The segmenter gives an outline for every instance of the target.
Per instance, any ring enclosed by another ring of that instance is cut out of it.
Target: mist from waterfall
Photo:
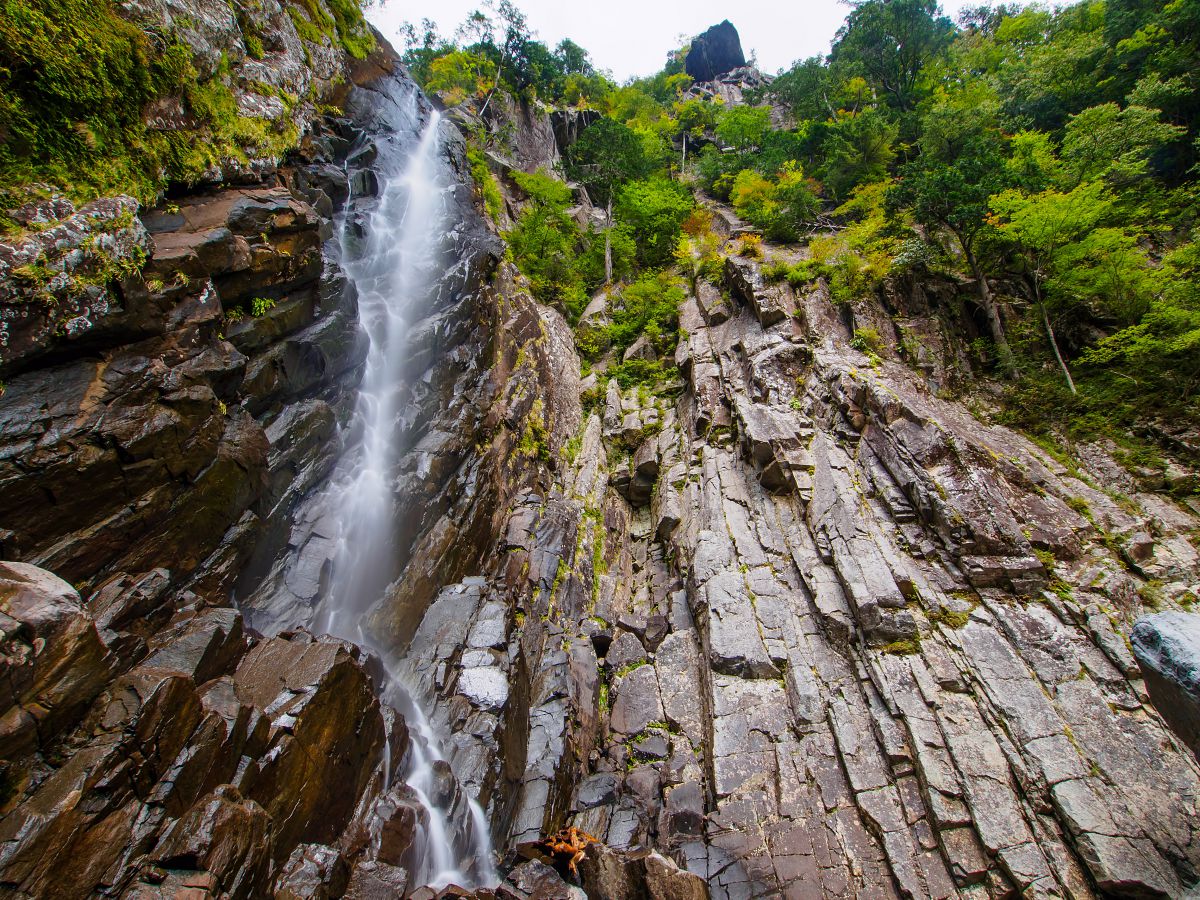
[[[410,359],[409,337],[412,327],[427,314],[443,277],[448,239],[453,227],[452,181],[442,143],[442,118],[435,109],[422,113],[417,93],[394,88],[390,101],[396,103],[404,127],[389,138],[379,138],[379,155],[372,168],[380,181],[379,199],[360,238],[352,215],[345,218],[343,246],[355,246],[342,265],[358,293],[360,318],[371,342],[354,414],[347,430],[345,454],[329,485],[326,503],[336,519],[338,539],[328,587],[314,623],[316,629],[370,649],[383,659],[391,681],[381,698],[403,714],[409,726],[409,748],[403,763],[403,779],[429,813],[423,832],[417,836],[420,865],[410,873],[412,885],[486,887],[497,883],[487,819],[475,799],[458,790],[448,799],[439,788],[438,763],[445,772],[445,754],[429,719],[394,672],[398,661],[388,647],[378,647],[362,623],[396,576],[398,516],[403,514],[404,497],[398,495],[396,466],[400,455],[401,424],[409,393],[406,369]],[[414,145],[407,134],[420,135]]]

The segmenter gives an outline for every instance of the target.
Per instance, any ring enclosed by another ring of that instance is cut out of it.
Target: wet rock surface
[[[1022,438],[939,398],[893,351],[875,364],[852,348],[821,284],[802,292],[764,281],[758,263],[740,260],[725,272],[730,306],[719,316],[708,288],[681,309],[683,393],[641,397],[608,384],[602,408],[580,421],[575,459],[514,497],[497,553],[471,578],[441,593],[412,645],[442,648],[412,660],[455,743],[454,765],[470,775],[508,847],[573,824],[613,848],[653,848],[698,876],[712,896],[1184,896],[1197,882],[1200,842],[1194,826],[1200,767],[1159,715],[1125,639],[1140,611],[1139,578],[1162,578],[1185,594],[1198,575],[1192,513],[1143,492],[1118,505]],[[1098,531],[1138,534],[1151,517],[1162,517],[1146,572],[1136,574]],[[471,682],[482,664],[509,678],[509,697],[502,708],[481,705]],[[939,313],[929,294],[910,296],[906,328],[932,330]],[[506,609],[504,650],[465,637],[498,634],[497,609]],[[880,314],[865,300],[859,320]]]
[[[5,814],[0,823],[0,880],[15,896],[158,896],[164,885],[233,897],[263,897],[279,867],[303,844],[335,841],[350,823],[359,798],[380,775],[384,721],[359,649],[301,634],[265,639],[249,638],[235,609],[206,606],[192,595],[162,599],[169,622],[147,641],[135,640],[136,619],[99,628],[92,614],[105,592],[118,603],[144,591],[146,582],[119,577],[85,604],[72,588],[42,570],[19,563],[0,564],[6,639],[5,677],[16,690],[17,705],[6,711]],[[313,849],[314,867],[333,868]],[[290,883],[297,882],[296,865],[288,867]]]

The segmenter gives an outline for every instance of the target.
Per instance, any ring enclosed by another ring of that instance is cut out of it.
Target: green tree
[[[423,86],[427,84],[430,76],[430,68],[434,60],[455,49],[453,44],[441,36],[435,22],[427,18],[421,21],[420,30],[410,22],[404,22],[399,30],[404,49],[400,59],[416,81]]]
[[[1165,255],[1161,265],[1151,271],[1155,300],[1140,322],[1125,328],[1104,339],[1083,355],[1082,362],[1102,374],[1114,371],[1123,385],[1131,385],[1139,401],[1159,404],[1168,394],[1186,403],[1193,398],[1200,383],[1200,243],[1192,242],[1184,245]]]
[[[736,106],[721,113],[718,117],[716,128],[716,134],[723,143],[739,153],[746,153],[759,147],[770,131],[769,109],[764,107]]]
[[[693,208],[694,202],[686,188],[678,182],[663,176],[628,182],[619,190],[616,209],[618,219],[636,241],[639,261],[647,268],[659,268],[670,264],[681,230],[681,224]]]
[[[584,185],[593,201],[603,206],[606,213],[605,242],[605,283],[612,281],[611,233],[613,226],[613,206],[619,185],[642,174],[645,167],[643,146],[637,135],[629,128],[610,118],[601,118],[588,127],[568,150],[566,162],[569,176]]]
[[[845,198],[860,184],[885,178],[896,155],[895,147],[900,128],[878,107],[869,107],[857,113],[840,111],[836,119],[828,124],[822,148],[824,159],[821,174],[822,181],[833,197],[840,199]]]
[[[838,33],[831,55],[831,62],[851,69],[859,67],[901,113],[912,111],[920,98],[919,84],[922,72],[927,63],[948,45],[953,35],[953,23],[947,18],[939,15],[936,0],[857,0],[844,26]]]
[[[1071,255],[1063,253],[1072,243],[1084,238],[1112,213],[1113,199],[1100,182],[1085,182],[1066,194],[1052,189],[1033,194],[1010,189],[992,198],[990,204],[1000,233],[1020,251],[1026,263],[1034,295],[1051,348],[1071,392],[1077,393],[1076,385],[1061,351],[1050,318],[1046,284],[1062,272]]]
[[[994,344],[1004,369],[1015,378],[1016,367],[996,302],[979,258],[979,240],[988,230],[989,197],[1005,188],[1004,158],[999,135],[987,127],[987,115],[973,115],[953,103],[944,103],[931,108],[923,118],[924,130],[921,155],[901,169],[900,180],[891,193],[890,204],[909,207],[915,219],[928,228],[944,229],[954,236],[975,282],[980,304],[986,315]]]
[[[1143,175],[1151,155],[1186,132],[1185,128],[1160,121],[1161,111],[1134,105],[1122,109],[1114,102],[1088,108],[1071,117],[1067,125],[1062,148],[1062,158],[1079,181],[1105,177],[1118,184],[1131,182]]]

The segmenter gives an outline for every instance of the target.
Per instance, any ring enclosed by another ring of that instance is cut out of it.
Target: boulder
[[[1133,651],[1145,677],[1151,699],[1161,715],[1196,755],[1200,758],[1200,615],[1180,612],[1164,612],[1143,617],[1135,624],[1131,637]]]
[[[710,896],[707,884],[698,876],[682,870],[674,863],[659,853],[648,849],[642,849],[620,852],[601,844],[590,844],[584,858],[579,864],[580,880],[588,897],[613,900],[706,900]]]
[[[349,868],[342,853],[329,846],[317,844],[303,844],[295,848],[275,883],[275,900],[332,900],[345,894],[349,879]]]
[[[625,352],[622,357],[625,362],[633,360],[653,361],[658,357],[650,341],[643,335],[636,340]]]
[[[233,898],[251,898],[263,896],[271,866],[272,849],[270,840],[268,815],[260,805],[244,798],[232,785],[224,785],[197,802],[184,817],[176,821],[154,852],[155,860],[166,868],[197,869],[212,875],[221,895]]]
[[[737,30],[727,19],[693,39],[690,49],[685,60],[685,72],[698,82],[707,82],[735,69],[746,65],[746,61]]]
[[[116,662],[109,652],[74,588],[50,572],[20,562],[0,562],[0,669],[7,688],[0,699],[0,758],[11,760],[32,751],[77,722],[114,673]]]

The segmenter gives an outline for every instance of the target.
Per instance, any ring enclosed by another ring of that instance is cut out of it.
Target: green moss
[[[189,48],[170,35],[154,39],[117,14],[110,0],[0,0],[0,161],[0,209],[25,201],[24,185],[36,181],[56,183],[79,203],[101,195],[127,191],[144,200],[154,197],[162,184],[161,170],[173,173],[180,151],[178,135],[150,130],[143,122],[143,110],[157,98],[179,94],[196,79]]]
[[[28,201],[31,183],[54,184],[78,204],[123,192],[151,204],[171,182],[190,183],[222,160],[280,156],[297,143],[299,132],[288,116],[278,123],[240,116],[233,94],[229,66],[224,60],[215,76],[201,83],[192,61],[192,50],[174,33],[152,33],[121,17],[113,0],[0,0],[0,211]],[[365,56],[374,48],[374,39],[355,0],[328,0],[329,13],[311,0],[300,0],[302,8],[287,7],[306,39],[323,42],[328,35],[353,55]],[[189,120],[184,128],[157,129],[147,124],[146,112],[159,102],[180,107]],[[245,13],[239,15],[248,54],[257,59],[265,55],[262,39]],[[0,215],[0,230],[17,231],[15,223]]]
[[[623,677],[631,672],[648,664],[647,660],[640,660],[625,665],[619,668],[613,673],[613,677],[616,678]]]
[[[548,434],[545,424],[543,401],[539,398],[534,401],[525,422],[525,428],[518,443],[518,451],[527,456],[547,463],[550,459],[550,450],[548,442]]]
[[[482,201],[487,212],[493,221],[499,221],[503,211],[503,199],[498,186],[487,162],[484,152],[478,147],[472,146],[468,148],[467,155],[477,192]]]
[[[1090,519],[1092,516],[1089,504],[1083,498],[1075,497],[1071,497],[1066,500],[1067,506],[1078,513]]]
[[[921,644],[919,638],[912,638],[891,642],[884,645],[879,648],[879,652],[890,655],[904,656],[913,655],[918,655],[921,651]]]
[[[942,624],[951,629],[960,629],[966,626],[970,620],[970,611],[959,611],[951,610],[945,607],[942,607],[927,614],[930,621]]]
[[[1165,602],[1161,581],[1155,580],[1150,580],[1138,588],[1137,593],[1143,604],[1146,608],[1152,611],[1160,610],[1164,606]]]

